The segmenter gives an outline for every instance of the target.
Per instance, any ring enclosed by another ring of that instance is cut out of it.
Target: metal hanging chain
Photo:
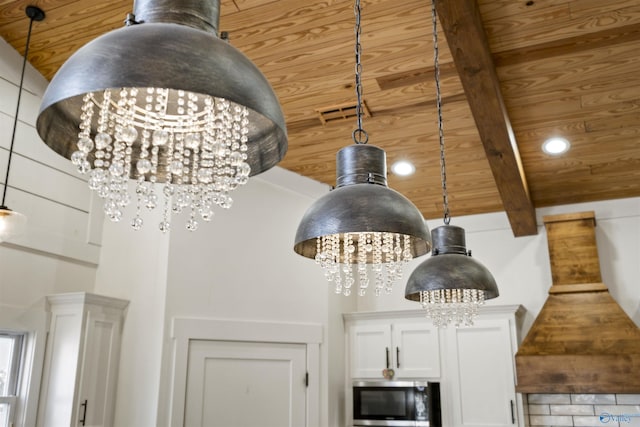
[[[33,23],[35,18],[31,16],[28,30],[25,51],[23,61],[18,94],[17,103],[11,140],[9,150],[8,161],[2,199],[0,206],[5,207],[5,200],[8,186],[8,182],[12,158],[19,112],[26,65]]]
[[[361,11],[360,0],[356,0],[354,6],[355,22],[355,26],[354,30],[356,38],[355,49],[355,56],[356,60],[355,69],[355,85],[357,100],[356,112],[357,122],[357,129],[354,130],[352,134],[353,141],[357,144],[366,144],[368,141],[368,133],[362,128],[363,105],[362,96],[363,92],[361,75],[362,71],[361,57],[362,49],[360,41],[361,31]]]
[[[438,119],[439,142],[440,152],[441,177],[443,196],[444,213],[443,218],[445,225],[449,225],[451,219],[449,210],[448,195],[446,181],[446,169],[444,147],[444,132],[443,127],[442,100],[440,83],[439,62],[439,51],[438,42],[437,23],[436,0],[432,0],[432,17],[433,35],[434,57],[434,71],[436,90],[436,99]]]

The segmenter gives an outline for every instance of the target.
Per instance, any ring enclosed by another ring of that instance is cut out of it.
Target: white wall
[[[472,256],[490,270],[498,284],[500,296],[486,304],[522,304],[526,309],[521,336],[525,335],[546,299],[551,282],[551,276],[546,235],[542,216],[587,211],[596,211],[596,235],[603,281],[608,286],[612,295],[636,324],[640,325],[640,231],[640,197],[610,201],[559,206],[537,210],[538,235],[514,238],[505,213],[497,213],[464,217],[453,217],[451,224],[465,228],[467,248],[472,250]],[[376,311],[414,309],[419,308],[419,304],[404,299],[404,283],[395,287],[392,296],[368,296],[358,301],[358,311]],[[404,274],[407,279],[413,269],[427,258],[423,257],[411,262]],[[441,221],[428,221],[430,229],[443,225]]]
[[[41,97],[47,84],[43,77],[27,64],[6,201],[8,207],[27,216],[28,224],[26,234],[0,245],[0,322],[11,313],[18,313],[39,302],[46,294],[75,291],[89,291],[93,289],[99,251],[99,228],[92,228],[96,221],[89,213],[91,201],[90,193],[84,182],[78,178],[68,162],[48,148],[39,138],[34,128]],[[4,41],[0,39],[0,192],[4,184],[16,106],[22,61],[22,56]]]
[[[217,210],[212,223],[202,225],[195,233],[188,232],[181,226],[173,226],[168,263],[166,319],[165,329],[169,330],[171,320],[176,317],[186,317],[318,324],[323,326],[324,338],[321,348],[321,425],[336,425],[327,418],[336,417],[333,396],[341,392],[342,383],[329,382],[329,375],[342,351],[343,340],[342,329],[334,324],[341,318],[329,304],[331,292],[313,261],[293,253],[293,242],[298,222],[310,204],[329,188],[281,169],[277,168],[250,180],[248,184],[233,191],[234,205],[230,210]],[[163,374],[170,373],[173,342],[165,341]],[[169,407],[169,395],[161,396],[159,407],[160,412]],[[279,186],[282,179],[286,179],[295,191]],[[166,411],[160,414],[159,425],[165,425]],[[341,369],[344,359],[340,359],[337,368]],[[185,220],[178,218],[175,224],[181,224]]]
[[[102,216],[99,209],[94,214],[90,214],[92,198],[85,181],[75,170],[71,163],[47,147],[40,139],[35,129],[35,124],[41,99],[48,82],[27,63],[24,88],[22,95],[7,194],[6,204],[9,208],[27,215],[28,227],[25,235],[11,241],[13,249],[25,249],[63,258],[67,261],[73,261],[96,266],[98,259]],[[21,55],[5,42],[0,39],[0,183],[4,184],[16,106],[22,59]]]
[[[146,226],[137,232],[129,226],[129,221],[135,209],[130,206],[121,223],[113,223],[109,220],[105,221],[102,253],[96,279],[95,293],[124,299],[129,301],[124,323],[116,398],[116,412],[114,418],[114,426],[156,426],[156,416],[160,386],[161,366],[161,358],[164,336],[167,261],[169,250],[170,235],[161,233],[155,225],[160,222],[160,213],[151,213],[145,216]]]

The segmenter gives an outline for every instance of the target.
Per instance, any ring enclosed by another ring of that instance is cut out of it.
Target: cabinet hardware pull
[[[399,347],[396,347],[396,363],[398,370],[400,367],[400,352]]]
[[[511,416],[512,420],[512,424],[514,424],[516,423],[515,416],[514,405],[514,401],[512,400],[510,400]]]
[[[79,423],[83,426],[85,426],[86,420],[87,408],[87,404],[88,402],[86,398],[83,403],[79,406],[84,407],[83,414],[83,416],[81,420],[79,420]]]
[[[387,347],[385,347],[386,355],[386,368],[388,369],[390,368],[389,359],[389,348]]]

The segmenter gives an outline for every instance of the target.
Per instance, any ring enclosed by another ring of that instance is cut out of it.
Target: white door
[[[306,423],[306,346],[302,344],[295,344],[191,340],[189,346],[187,385],[184,427],[304,427]]]

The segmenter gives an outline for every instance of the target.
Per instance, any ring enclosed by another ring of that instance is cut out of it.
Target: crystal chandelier
[[[121,221],[125,207],[135,202],[136,212],[131,221],[133,229],[140,229],[144,223],[142,212],[159,207],[164,215],[158,227],[164,232],[170,230],[172,215],[187,211],[186,229],[194,231],[201,221],[211,221],[215,206],[229,208],[232,204],[231,191],[249,181],[249,177],[271,168],[281,160],[287,149],[286,129],[281,109],[270,85],[254,64],[226,41],[217,36],[220,1],[184,2],[176,0],[136,0],[134,14],[128,14],[125,27],[106,34],[84,46],[63,65],[50,84],[44,96],[36,128],[47,145],[72,161],[80,173],[87,175],[89,187],[103,199],[105,214],[113,221]],[[135,196],[128,193],[129,180],[135,180]]]
[[[45,13],[39,8],[35,6],[27,6],[25,10],[26,16],[30,19],[25,49],[21,71],[18,93],[11,140],[8,156],[8,161],[2,196],[2,201],[0,204],[0,243],[17,236],[21,235],[26,227],[27,217],[20,213],[9,209],[5,204],[7,190],[14,145],[19,112],[27,60],[33,23],[35,21],[42,21],[45,17]]]
[[[100,93],[89,93],[84,96],[76,151],[72,153],[71,160],[81,173],[88,174],[88,186],[105,200],[105,212],[112,221],[120,221],[123,208],[129,204],[128,181],[130,175],[137,177],[136,194],[136,215],[131,222],[133,229],[140,229],[144,223],[140,213],[143,207],[154,209],[162,197],[164,217],[160,225],[162,231],[170,230],[170,212],[179,213],[186,208],[191,213],[186,225],[188,230],[195,230],[200,219],[208,221],[213,217],[213,205],[229,208],[233,202],[228,192],[248,181],[251,169],[247,161],[248,109],[221,98],[200,95],[180,90],[176,91],[160,88],[124,88],[117,91],[107,90]],[[165,182],[159,195],[156,190],[155,182]],[[91,135],[91,129],[96,129],[95,137]]]
[[[444,137],[439,69],[439,59],[437,25],[436,0],[432,0],[432,16],[436,97],[438,121],[442,190],[444,211],[444,225],[432,230],[433,249],[431,257],[419,265],[412,273],[408,281],[405,292],[406,299],[420,302],[427,315],[437,327],[445,327],[452,322],[457,327],[461,325],[471,326],[480,306],[485,300],[497,297],[499,293],[495,280],[487,268],[471,257],[471,252],[466,249],[465,233],[463,228],[450,225],[450,215],[446,177],[446,167],[444,151]]]
[[[337,154],[337,183],[336,188],[316,201],[306,212],[297,229],[294,250],[299,254],[315,260],[323,269],[327,280],[334,284],[336,293],[350,295],[355,288],[358,295],[364,295],[369,287],[374,287],[376,295],[391,292],[394,283],[401,279],[403,268],[409,260],[426,253],[430,250],[430,236],[424,220],[417,208],[407,198],[387,187],[386,154],[382,149],[367,144],[368,136],[362,127],[363,106],[361,77],[360,12],[360,1],[356,0],[354,10],[356,18],[356,93],[358,102],[356,112],[358,126],[352,135],[355,144],[341,149]]]

